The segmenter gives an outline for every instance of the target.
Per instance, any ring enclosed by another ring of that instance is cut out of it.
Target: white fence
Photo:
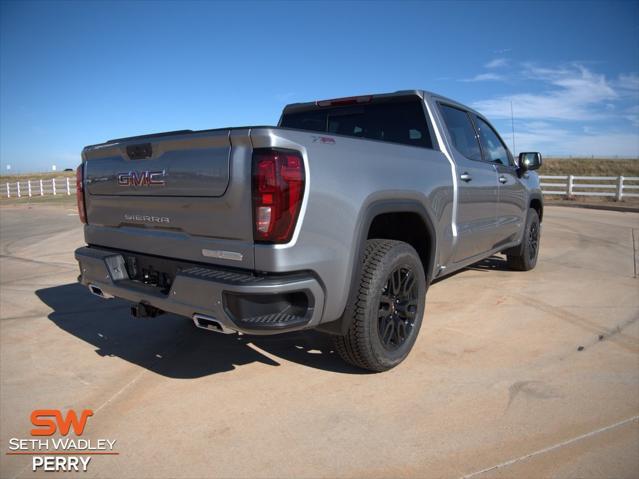
[[[577,196],[593,196],[614,197],[616,201],[621,201],[626,197],[639,197],[639,177],[609,176],[576,176],[572,175],[560,176],[556,176],[540,175],[542,191],[544,195],[555,195],[570,198]]]
[[[49,195],[74,195],[76,190],[75,177],[58,177],[60,178],[38,179],[27,179],[19,181],[4,182],[4,190],[2,196],[8,198],[24,198]]]
[[[626,197],[639,197],[639,177],[585,176],[576,176],[572,175],[558,176],[540,175],[543,195],[553,195],[571,198],[575,196],[595,196],[614,197],[617,202]],[[4,189],[2,196],[8,198],[24,198],[49,195],[74,195],[76,190],[75,177],[61,177],[57,178],[24,180],[9,182],[5,182]]]

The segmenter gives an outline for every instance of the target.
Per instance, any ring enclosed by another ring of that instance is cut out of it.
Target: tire
[[[507,252],[507,263],[510,269],[521,271],[528,271],[533,269],[536,265],[539,251],[540,241],[540,226],[539,217],[537,211],[531,208],[528,212],[525,229],[521,245]]]
[[[385,371],[396,366],[406,358],[413,346],[420,329],[424,311],[427,286],[423,266],[415,249],[404,242],[392,240],[373,239],[366,242],[362,268],[357,286],[359,290],[346,311],[351,311],[352,320],[346,335],[334,337],[335,349],[345,361],[357,367],[377,372]]]

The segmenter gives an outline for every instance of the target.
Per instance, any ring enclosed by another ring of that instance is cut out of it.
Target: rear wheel
[[[344,360],[358,367],[378,372],[393,368],[406,358],[414,344],[421,325],[425,305],[426,283],[423,267],[416,251],[409,245],[399,241],[375,239],[367,240],[357,294],[349,308],[352,313],[352,321],[346,335],[335,337],[335,348]]]
[[[533,269],[536,265],[539,251],[540,239],[540,223],[537,211],[531,208],[528,212],[524,236],[520,246],[506,252],[508,266],[512,269],[522,271],[527,271]]]

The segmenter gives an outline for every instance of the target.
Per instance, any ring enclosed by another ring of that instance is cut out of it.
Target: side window
[[[440,110],[444,118],[445,123],[453,143],[456,149],[467,158],[478,161],[482,159],[481,152],[476,136],[475,130],[471,122],[470,118],[466,112],[457,108],[446,105],[440,104]]]
[[[488,161],[501,163],[504,165],[509,165],[510,163],[508,151],[491,126],[479,117],[475,116],[476,123],[479,134],[481,145],[484,152],[485,158]]]

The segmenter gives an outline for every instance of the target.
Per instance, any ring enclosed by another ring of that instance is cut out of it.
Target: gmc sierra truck
[[[333,334],[336,351],[350,364],[377,372],[395,367],[409,354],[421,327],[428,285],[435,280],[499,252],[505,254],[510,268],[529,271],[537,264],[543,203],[536,169],[542,164],[540,153],[520,153],[517,163],[498,133],[481,114],[453,100],[428,92],[413,90],[287,105],[277,126],[255,126],[196,131],[186,130],[113,140],[84,148],[77,174],[77,201],[87,246],[75,250],[81,273],[79,281],[101,298],[119,297],[132,302],[132,315],[149,318],[166,311],[190,318],[198,327],[222,333],[273,334],[311,328]]]

